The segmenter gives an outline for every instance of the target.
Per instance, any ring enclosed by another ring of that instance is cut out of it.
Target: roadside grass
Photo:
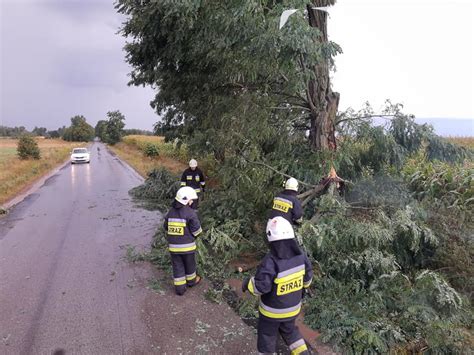
[[[467,148],[474,149],[474,137],[472,136],[456,137],[452,136],[454,137],[449,136],[451,137],[446,137],[446,139],[450,142],[458,145],[463,146]]]
[[[153,278],[148,280],[148,284],[147,288],[155,293],[157,293],[161,295],[163,295],[165,294],[164,287],[163,288],[162,280],[158,280],[158,279]]]
[[[174,146],[173,143],[164,143],[164,137],[152,136],[131,135],[125,136],[121,142],[108,148],[129,164],[141,175],[146,178],[149,172],[155,168],[163,167],[175,174],[180,174],[187,166],[186,162],[188,158],[186,148],[182,147],[179,148]],[[152,144],[157,147],[159,154],[157,157],[146,157],[144,151],[147,144]]]
[[[148,261],[149,259],[149,254],[146,252],[141,252],[136,250],[135,246],[130,245],[126,245],[121,247],[121,249],[126,248],[125,255],[125,259],[130,263],[134,263],[144,261]]]
[[[18,141],[17,139],[0,139],[0,204],[4,203],[25,190],[35,181],[46,173],[65,161],[68,157],[72,148],[78,146],[78,143],[68,142],[58,139],[44,139],[38,138],[37,140],[41,153],[41,159],[37,160],[30,159],[26,160],[19,159],[16,149]]]

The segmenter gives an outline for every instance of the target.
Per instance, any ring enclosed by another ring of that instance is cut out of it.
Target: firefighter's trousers
[[[295,323],[295,319],[288,321],[284,321],[270,320],[260,314],[258,325],[258,333],[257,346],[259,354],[272,354],[276,352],[276,349],[278,337],[278,333],[280,333],[283,339],[290,349],[292,355],[302,354],[306,355],[309,354],[306,344]]]
[[[195,252],[187,254],[183,254],[171,253],[171,259],[173,271],[173,275],[175,290],[178,295],[182,295],[186,290],[187,286],[191,287],[194,286],[196,279],[196,271]]]

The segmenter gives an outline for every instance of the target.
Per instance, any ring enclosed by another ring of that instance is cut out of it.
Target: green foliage
[[[460,300],[455,291],[451,288],[439,277],[425,271],[417,275],[412,279],[398,272],[382,275],[375,280],[371,288],[361,288],[356,279],[349,282],[326,277],[318,281],[315,292],[317,296],[311,299],[307,304],[305,320],[311,325],[323,331],[323,341],[330,341],[343,346],[345,353],[359,354],[364,353],[388,353],[390,349],[405,349],[405,353],[411,347],[419,350],[423,347],[437,353],[460,353],[463,345],[461,335],[463,324],[460,316],[466,311],[461,308]],[[442,335],[443,343],[436,338],[440,331],[433,331],[441,327],[447,331]],[[450,317],[444,313],[449,311]],[[458,317],[453,317],[453,312]]]
[[[171,260],[170,255],[168,249],[168,245],[165,234],[163,228],[158,228],[153,239],[152,245],[152,249],[149,255],[149,260],[156,265],[170,274],[172,270],[171,265]]]
[[[322,43],[316,40],[318,30],[308,25],[308,20],[303,16],[294,16],[290,24],[280,31],[278,27],[279,18],[283,10],[289,7],[304,9],[308,3],[298,0],[282,3],[270,1],[246,1],[205,2],[183,1],[178,3],[167,0],[144,2],[121,0],[115,5],[118,11],[128,17],[122,29],[122,34],[130,39],[126,45],[127,59],[133,68],[131,75],[131,85],[147,85],[160,88],[152,104],[158,113],[162,115],[164,121],[155,127],[155,134],[166,134],[169,138],[184,137],[197,131],[215,133],[207,136],[216,141],[227,131],[229,123],[248,115],[248,100],[256,103],[253,109],[261,116],[268,112],[273,122],[280,122],[288,127],[297,126],[301,128],[309,123],[306,94],[307,82],[315,77],[314,66],[327,62],[331,67],[333,57],[342,51],[334,42]],[[211,144],[217,159],[222,160],[226,153],[223,147]]]
[[[33,134],[37,136],[41,136],[46,137],[48,136],[48,132],[47,128],[43,127],[36,127],[36,125],[32,131],[32,135]]]
[[[218,290],[214,288],[209,288],[205,291],[204,296],[207,300],[217,304],[221,304],[224,301],[223,296],[222,290]]]
[[[148,260],[148,257],[147,253],[143,252],[138,252],[134,246],[130,245],[126,245],[126,252],[125,257],[128,262],[133,263],[144,261]]]
[[[202,274],[212,279],[223,279],[228,272],[227,267],[230,261],[236,259],[243,250],[247,250],[254,245],[254,242],[242,236],[240,222],[235,220],[231,220],[222,224],[215,221],[207,220],[202,220],[203,226],[205,226],[204,232],[197,240],[197,244],[198,248],[197,257],[198,264]]]
[[[379,174],[399,175],[397,173],[412,156],[422,149],[426,151],[426,158],[430,161],[438,160],[450,163],[461,163],[466,159],[474,158],[473,152],[466,148],[453,144],[434,134],[431,126],[425,124],[421,125],[415,123],[414,116],[402,113],[402,104],[392,104],[388,99],[381,115],[390,117],[385,124],[375,121],[382,118],[374,113],[368,102],[363,109],[357,112],[351,109],[340,113],[338,130],[341,137],[339,154],[335,157],[335,164],[341,176],[348,178],[359,178],[366,175]]]
[[[148,144],[150,143],[155,145],[160,155],[178,160],[187,164],[190,158],[187,148],[187,146],[182,144],[179,140],[176,142],[165,142],[159,137],[149,136],[151,137],[136,136],[132,135],[130,136],[125,136],[123,139],[124,143],[135,147],[141,151],[145,154],[145,150]]]
[[[474,304],[474,241],[472,237],[473,226],[461,226],[462,231],[456,231],[459,225],[449,228],[449,223],[444,223],[442,227],[450,229],[446,233],[448,237],[444,239],[433,257],[432,263],[434,268],[438,269],[450,283],[454,287],[459,290],[470,299],[471,304]],[[436,222],[446,222],[446,218],[440,215]],[[465,235],[460,234],[465,233]]]
[[[427,160],[422,153],[408,161],[403,170],[403,174],[414,194],[418,200],[429,199],[434,203],[443,205],[449,208],[456,209],[463,211],[470,209],[474,206],[474,164],[466,160],[466,163],[454,165],[437,161],[433,162]]]
[[[107,140],[106,127],[107,129],[107,121],[105,120],[99,120],[96,125],[95,128],[95,136],[99,138],[102,142],[106,142]]]
[[[41,156],[39,147],[37,143],[34,138],[28,135],[24,135],[20,137],[20,138],[17,145],[17,153],[21,160],[22,159],[26,159],[31,158],[36,159],[40,159]]]
[[[350,203],[353,206],[362,206],[366,208],[378,207],[393,211],[400,209],[412,202],[412,195],[405,181],[400,177],[385,175],[380,175],[378,174],[374,176],[368,175],[362,177],[352,185],[350,187],[345,194],[346,201]]]
[[[143,184],[130,190],[130,194],[135,198],[144,200],[152,203],[152,206],[164,212],[168,210],[180,186],[179,179],[163,168],[159,169],[155,169],[148,174],[148,177]]]
[[[155,126],[155,132],[162,134],[177,147],[185,143],[188,150],[211,161],[214,181],[198,211],[205,231],[198,241],[198,261],[201,269],[210,279],[222,279],[226,274],[225,263],[246,251],[263,254],[267,250],[264,241],[264,227],[272,197],[281,188],[284,178],[266,166],[314,185],[334,166],[341,177],[352,180],[342,197],[335,195],[333,186],[328,194],[307,203],[304,216],[309,219],[300,232],[312,259],[318,266],[320,277],[315,284],[317,297],[308,301],[306,314],[309,324],[323,331],[323,339],[334,342],[346,353],[386,353],[395,349],[418,351],[426,346],[433,352],[460,352],[462,328],[469,324],[471,312],[468,305],[434,267],[454,260],[440,254],[441,248],[450,244],[445,229],[433,221],[439,211],[428,205],[426,198],[413,199],[412,192],[429,180],[428,175],[413,182],[407,180],[408,163],[421,149],[425,149],[428,161],[460,162],[473,156],[465,149],[454,146],[434,135],[430,126],[416,124],[413,116],[404,114],[401,105],[388,102],[382,114],[387,124],[379,124],[369,104],[358,112],[351,110],[339,115],[339,148],[338,152],[314,152],[309,149],[304,132],[308,127],[309,115],[304,100],[308,81],[315,77],[311,69],[323,62],[332,64],[332,59],[341,49],[333,43],[323,45],[314,41],[316,30],[308,26],[304,16],[294,16],[283,30],[278,31],[278,20],[283,8],[305,8],[305,2],[295,0],[283,3],[270,1],[232,1],[219,2],[118,0],[117,10],[128,17],[121,32],[130,39],[126,47],[127,59],[132,67],[131,84],[160,87],[152,105],[163,118],[162,123]],[[177,178],[155,171],[143,186],[131,192],[137,197],[150,197],[163,211],[167,209],[177,187]],[[156,262],[166,266],[165,235],[160,229],[155,239]],[[242,315],[255,315],[255,304],[245,301],[237,307]],[[429,194],[442,201],[448,193],[437,188]],[[463,203],[470,208],[469,196]],[[446,183],[451,191],[458,189]],[[301,58],[307,63],[299,65]],[[441,204],[435,208],[448,208]]]
[[[23,126],[17,127],[13,127],[1,126],[0,124],[0,136],[3,137],[9,137],[16,138],[29,133],[28,132],[27,129]]]
[[[47,135],[48,137],[49,138],[56,139],[61,137],[61,135],[59,131],[60,130],[51,130],[53,131],[48,131]]]
[[[148,284],[147,288],[158,294],[164,295],[165,291],[164,293],[163,287],[160,281],[161,280],[154,279],[154,278],[148,280]]]
[[[149,142],[147,142],[143,150],[144,155],[148,157],[158,157],[159,155],[159,150],[156,144]]]
[[[108,120],[106,121],[105,128],[105,133],[103,138],[105,138],[105,142],[113,145],[121,141],[123,133],[123,129],[125,126],[125,117],[120,111],[116,110],[117,111],[111,111],[107,113]]]
[[[331,155],[313,153],[303,144],[302,138],[253,111],[251,101],[248,110],[256,115],[227,121],[227,133],[210,127],[204,131],[196,131],[187,148],[216,157],[213,177],[217,183],[209,189],[199,211],[204,233],[198,240],[198,267],[210,280],[221,280],[228,275],[227,263],[243,253],[263,254],[266,250],[264,228],[268,209],[274,193],[281,189],[283,178],[259,163],[265,163],[283,172],[315,184],[325,175],[332,161],[342,171],[352,165],[358,167],[343,196],[334,195],[334,190],[310,202],[305,209],[306,218],[318,217],[305,223],[299,232],[320,276],[315,285],[316,297],[307,301],[306,322],[322,331],[323,339],[335,343],[342,351],[351,353],[376,352],[381,353],[400,349],[414,351],[427,347],[434,352],[459,352],[465,344],[465,330],[473,314],[468,301],[461,297],[459,290],[469,297],[472,290],[472,243],[467,244],[473,229],[466,225],[462,232],[449,226],[459,221],[458,210],[443,204],[432,204],[434,198],[442,199],[438,193],[415,199],[416,188],[407,177],[425,169],[425,164],[442,165],[461,172],[461,166],[444,163],[415,161],[426,147],[426,142],[403,140],[399,125],[397,138],[384,129],[361,127],[360,140],[352,134],[345,138],[340,151]],[[245,317],[255,315],[255,306],[241,300],[235,307]],[[458,179],[448,188],[465,192],[471,184],[467,173],[464,188]],[[160,193],[178,179],[155,182]],[[452,238],[463,233],[467,236],[454,244]],[[218,161],[219,151],[225,145],[225,158]],[[160,255],[157,260],[166,264],[164,253],[153,250]],[[161,196],[157,199],[172,200],[173,194]],[[220,290],[208,297],[219,299]],[[465,209],[466,217],[473,212]],[[160,231],[163,244],[165,235]]]
[[[67,141],[86,142],[91,141],[94,137],[94,128],[87,123],[85,117],[78,115],[80,116],[75,116],[71,118],[71,126],[65,129],[63,136],[63,139]]]
[[[374,212],[368,220],[362,219],[343,206],[331,216],[323,216],[317,225],[306,223],[301,231],[306,248],[317,262],[322,278],[316,282],[316,296],[307,303],[306,320],[314,327],[322,330],[324,339],[341,345],[348,351],[355,354],[363,352],[383,353],[397,347],[423,343],[433,350],[444,352],[461,349],[461,330],[469,321],[469,316],[465,319],[467,305],[460,296],[444,279],[440,274],[425,269],[435,248],[439,245],[439,240],[426,225],[426,218],[420,209],[409,206],[398,210],[390,216],[379,210]],[[450,331],[444,335],[444,343],[440,344],[433,333],[439,326]]]
[[[258,318],[258,298],[254,297],[250,297],[252,298],[245,298],[238,301],[236,309],[237,309],[237,313],[244,319],[254,319]]]

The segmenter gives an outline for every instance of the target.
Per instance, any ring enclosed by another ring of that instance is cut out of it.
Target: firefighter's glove
[[[246,293],[244,292],[248,291],[248,286],[250,279],[250,277],[247,277],[243,279],[242,288],[241,288],[243,293]]]

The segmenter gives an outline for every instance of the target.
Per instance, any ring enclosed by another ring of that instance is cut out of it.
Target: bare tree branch
[[[279,174],[288,178],[291,178],[292,176],[282,172],[267,164],[262,162],[253,161],[248,159],[244,156],[243,156],[246,161],[250,163],[258,165],[263,166]],[[310,187],[314,188],[318,187],[317,186],[310,184],[307,183],[303,181],[296,179],[299,183],[299,184]]]

